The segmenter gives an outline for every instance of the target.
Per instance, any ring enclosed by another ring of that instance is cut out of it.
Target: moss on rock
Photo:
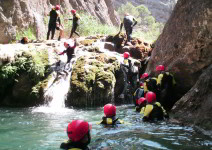
[[[94,42],[98,41],[95,39],[87,39],[80,41],[81,44],[85,46],[91,46]]]
[[[9,103],[4,101],[5,96],[12,91],[12,94],[9,94],[9,100],[7,97],[7,101],[10,101],[10,105],[11,104],[15,106],[30,106],[35,105],[38,101],[37,96],[39,95],[34,95],[38,89],[38,85],[40,81],[44,80],[47,70],[49,62],[48,61],[48,54],[47,50],[39,51],[29,50],[31,51],[23,52],[21,56],[17,56],[14,62],[13,62],[6,64],[0,68],[0,79],[1,83],[6,83],[0,86],[0,91],[2,91],[5,93],[0,93],[0,97],[1,97],[3,105],[5,104],[9,104]]]
[[[77,60],[75,65],[73,67],[71,83],[71,87],[66,104],[69,106],[85,107],[86,106],[100,106],[108,102],[110,102],[113,95],[113,93],[111,92],[114,87],[116,81],[114,73],[120,66],[118,66],[119,63],[115,57],[109,57],[104,54],[96,54],[95,60],[93,57],[85,56],[81,57]]]

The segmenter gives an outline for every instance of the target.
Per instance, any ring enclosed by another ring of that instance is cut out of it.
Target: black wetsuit
[[[174,98],[174,91],[176,83],[174,78],[172,74],[168,72],[161,72],[163,73],[159,74],[158,78],[160,79],[157,79],[161,82],[158,83],[158,86],[161,92],[160,97],[160,102],[163,107],[168,111],[172,109],[173,106],[176,101]]]
[[[143,112],[144,114],[143,121],[157,121],[165,119],[163,118],[168,118],[168,115],[159,102],[157,102],[153,104],[147,104],[145,108],[144,107],[144,112]]]
[[[61,143],[60,147],[61,149],[70,150],[75,148],[83,150],[89,150],[89,146],[88,148],[87,144],[83,144],[79,142],[73,142],[70,140],[69,140],[66,142]]]
[[[157,98],[157,101],[160,102],[160,91],[158,89],[157,82],[157,78],[152,77],[154,78],[149,77],[151,78],[146,79],[144,82],[144,83],[146,86],[148,91],[145,91],[145,93],[149,91],[151,91],[155,93]]]
[[[73,57],[74,51],[74,50],[76,47],[76,41],[74,45],[75,46],[70,47],[72,46],[70,46],[65,50],[60,54],[62,54],[66,53],[67,55],[67,63],[69,63]]]
[[[80,36],[78,32],[76,32],[77,27],[79,26],[79,22],[80,16],[78,14],[74,14],[73,17],[73,19],[69,19],[69,20],[73,20],[72,31],[71,29],[70,39],[72,37],[73,33],[78,34],[76,35]]]
[[[123,23],[124,25],[124,29],[125,27],[127,37],[127,41],[130,42],[132,34],[133,29],[133,25],[134,27],[137,23],[137,22],[133,16],[129,15],[127,15],[126,17],[125,15],[123,22],[121,24],[120,31],[122,29]]]
[[[50,18],[48,26],[47,39],[48,41],[49,37],[51,31],[51,39],[55,38],[54,37],[55,32],[56,28],[58,31],[59,29],[56,24],[57,24],[58,21],[59,25],[61,24],[60,18],[57,11],[54,9],[53,8],[50,12]]]

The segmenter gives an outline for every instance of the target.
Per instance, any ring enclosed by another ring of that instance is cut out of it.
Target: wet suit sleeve
[[[60,148],[63,149],[68,149],[69,148],[69,144],[70,142],[71,141],[68,140],[64,141],[62,144],[61,142]]]
[[[75,40],[74,46],[70,47],[74,49],[76,48],[76,42]]]
[[[59,55],[62,55],[68,51],[66,50],[62,51],[64,52],[59,53]]]
[[[161,85],[162,77],[163,79],[163,74],[159,74],[157,80],[157,85]]]
[[[147,83],[145,80],[144,85],[144,93],[148,92]]]
[[[144,117],[141,119],[144,121],[148,121],[150,113],[151,113],[153,109],[153,105],[146,105],[144,113]]]
[[[137,21],[134,17],[133,20],[134,21],[133,28],[137,23]]]
[[[165,118],[169,118],[169,116],[165,109],[163,107],[159,102],[156,102],[155,104],[160,107],[161,107],[161,108],[163,112],[163,114]]]

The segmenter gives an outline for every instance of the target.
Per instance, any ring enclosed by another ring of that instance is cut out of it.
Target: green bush
[[[16,32],[16,40],[20,40],[23,38],[21,37],[26,37],[31,40],[36,40],[36,34],[35,30],[31,27],[28,27],[30,28],[26,28],[28,29],[23,31],[21,30],[22,31],[18,30]]]
[[[25,53],[24,51],[23,56],[19,57],[13,62],[7,64],[0,67],[0,83],[1,81],[0,90],[0,95],[3,94],[2,91],[5,91],[7,88],[8,87],[12,86],[14,82],[18,82],[18,77],[22,74],[28,74],[30,78],[33,85],[35,85],[40,81],[44,79],[45,75],[47,72],[46,66],[48,65],[48,55],[47,51],[44,50],[40,52],[38,51],[33,51]]]
[[[86,36],[99,34],[102,35],[114,34],[118,32],[118,29],[116,27],[107,25],[106,24],[102,24],[98,19],[91,15],[82,11],[81,11],[79,12],[78,12],[80,16],[79,26],[77,30],[78,33],[79,31],[80,36]],[[74,17],[70,14],[72,13],[67,13],[63,15],[61,15],[61,21],[64,26],[64,29],[65,37],[69,37],[70,33],[71,33],[72,25],[72,20],[65,21],[65,19],[70,19]],[[75,34],[74,35],[75,37]]]

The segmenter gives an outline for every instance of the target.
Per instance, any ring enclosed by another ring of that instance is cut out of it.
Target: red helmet
[[[138,105],[140,105],[146,102],[147,102],[146,99],[147,98],[141,97],[138,101]]]
[[[111,104],[106,104],[104,107],[104,113],[106,117],[112,117],[116,115],[116,106],[115,106]]]
[[[67,132],[69,139],[70,139],[74,142],[80,141],[88,132],[90,128],[91,130],[91,125],[89,125],[89,123],[82,120],[73,120],[72,122],[68,124],[67,131]]]
[[[158,65],[156,68],[156,71],[164,71],[165,69],[166,68],[162,65]]]
[[[76,10],[74,9],[72,9],[71,12],[72,14],[76,14]]]
[[[125,59],[129,58],[130,56],[129,52],[124,52],[123,56],[124,56]]]
[[[140,83],[140,86],[144,86],[144,83]]]
[[[141,77],[141,79],[145,79],[145,78],[149,77],[148,73],[144,73]]]
[[[60,5],[56,5],[55,8],[56,10],[60,10]]]
[[[68,42],[64,42],[64,46],[68,46],[70,44]]]
[[[156,94],[155,93],[150,91],[151,92],[148,92],[145,96],[145,97],[148,102],[148,103],[152,103],[156,101]]]
[[[136,99],[136,107],[138,104],[139,99]]]

